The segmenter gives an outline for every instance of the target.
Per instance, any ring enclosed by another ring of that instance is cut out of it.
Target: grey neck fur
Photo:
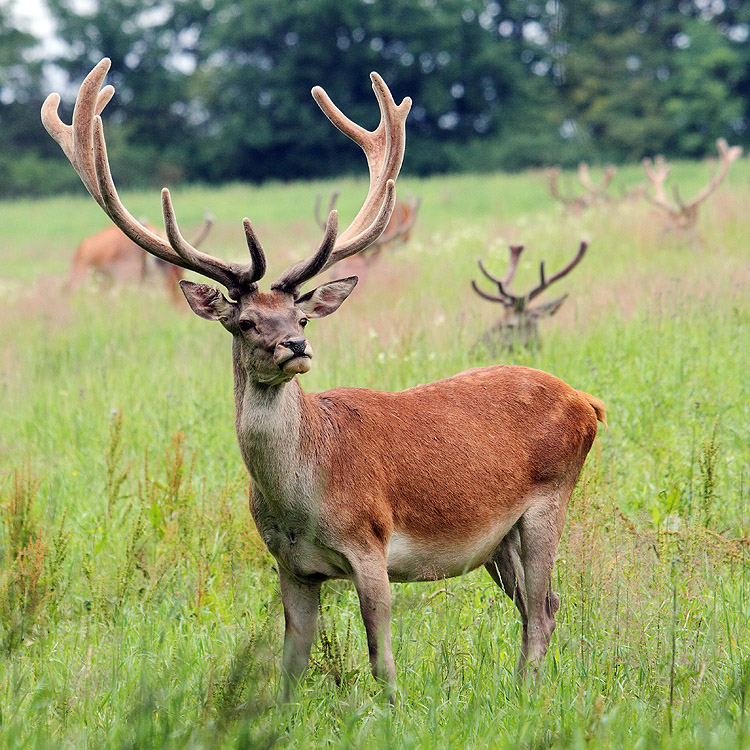
[[[266,499],[276,504],[291,505],[308,504],[313,496],[311,490],[315,480],[315,468],[313,458],[304,455],[301,446],[304,393],[296,378],[280,385],[266,386],[255,381],[242,363],[239,348],[241,344],[235,341],[233,347],[233,358],[236,431],[241,454],[255,486]]]

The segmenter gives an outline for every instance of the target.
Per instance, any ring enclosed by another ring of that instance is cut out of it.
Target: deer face
[[[352,291],[357,282],[357,277],[350,277],[321,285],[312,291],[297,297],[290,292],[275,290],[264,292],[253,289],[240,296],[238,302],[229,301],[216,287],[182,280],[179,284],[192,310],[201,317],[211,320],[218,320],[234,337],[241,365],[251,379],[262,385],[278,385],[310,370],[313,351],[304,333],[305,326],[310,318],[320,318],[335,312]]]

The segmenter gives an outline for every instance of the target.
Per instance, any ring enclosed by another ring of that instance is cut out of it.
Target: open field
[[[601,429],[572,500],[554,577],[562,603],[544,673],[533,692],[518,687],[513,671],[521,633],[515,608],[482,570],[441,583],[393,585],[393,636],[400,692],[398,709],[390,711],[369,674],[365,639],[354,591],[342,583],[324,588],[322,633],[298,704],[282,709],[276,705],[283,622],[274,564],[255,533],[247,506],[247,481],[234,437],[229,335],[219,326],[171,308],[161,288],[89,288],[69,297],[61,288],[75,245],[108,221],[87,196],[0,204],[3,241],[0,251],[0,738],[6,747],[294,747],[750,748],[750,504],[750,163],[742,159],[700,215],[700,246],[688,247],[642,202],[566,216],[552,203],[540,174],[399,180],[400,190],[425,196],[413,240],[373,269],[337,314],[306,329],[318,356],[302,384],[310,391],[346,384],[394,391],[496,360],[540,367],[605,400],[610,430]],[[269,257],[269,279],[314,246],[320,234],[312,219],[313,196],[331,183],[174,190],[175,206],[182,228],[197,226],[208,209],[218,221],[205,246],[210,253],[236,259],[246,252],[240,219],[249,214]],[[571,292],[558,316],[542,324],[543,349],[491,358],[469,352],[475,339],[500,312],[469,289],[480,256],[501,276],[509,242],[527,243],[516,288],[535,283],[540,259],[551,273],[568,261],[585,235],[591,242],[587,257],[549,295]],[[706,164],[680,164],[673,170],[684,196],[706,183]],[[132,213],[158,221],[158,191],[123,196]],[[342,223],[351,217],[366,189],[365,183],[345,182],[340,200]],[[616,177],[620,187],[637,183],[640,171],[632,167]]]

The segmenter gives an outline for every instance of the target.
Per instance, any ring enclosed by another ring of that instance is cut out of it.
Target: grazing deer
[[[76,251],[66,283],[66,288],[75,289],[85,282],[92,272],[96,272],[110,281],[144,281],[156,272],[160,274],[172,302],[176,304],[180,302],[178,283],[182,278],[182,269],[174,265],[147,254],[116,226],[110,226],[81,241]],[[206,213],[204,224],[193,243],[196,248],[208,234],[213,223],[213,217]],[[144,224],[153,233],[160,231],[152,224]]]
[[[554,315],[561,307],[568,295],[563,295],[545,304],[530,306],[530,302],[555,282],[567,275],[582,259],[589,245],[583,240],[576,255],[568,265],[548,279],[545,274],[544,261],[540,263],[540,283],[535,287],[521,296],[514,295],[508,290],[515,276],[524,245],[509,245],[510,256],[508,268],[504,277],[500,279],[491,274],[479,259],[478,264],[481,271],[489,280],[497,285],[498,295],[484,292],[473,279],[470,286],[483,299],[503,304],[506,313],[477,341],[477,347],[483,347],[492,354],[502,349],[512,350],[515,346],[527,347],[540,345],[538,323],[541,318]]]
[[[599,184],[595,183],[590,174],[587,162],[580,162],[577,170],[578,180],[585,191],[579,195],[562,195],[558,185],[558,179],[561,171],[560,167],[553,167],[546,171],[549,191],[552,197],[563,205],[564,209],[572,213],[579,214],[593,205],[610,202],[611,198],[606,192],[617,171],[615,167],[610,165],[605,168],[602,180]]]
[[[657,155],[653,163],[649,158],[642,159],[642,165],[653,190],[653,195],[646,191],[643,192],[649,202],[660,209],[667,218],[669,228],[685,234],[692,240],[696,240],[695,229],[697,224],[699,207],[719,186],[725,179],[732,164],[741,156],[743,149],[739,146],[730,147],[725,139],[719,138],[716,143],[719,156],[719,164],[708,185],[698,192],[691,201],[684,202],[679,193],[677,186],[673,186],[674,203],[668,199],[665,192],[665,183],[670,171],[670,167],[661,155]]]
[[[59,95],[49,95],[41,117],[102,209],[133,241],[158,258],[198,273],[227,287],[228,297],[212,286],[182,280],[181,287],[191,308],[203,318],[220,322],[232,335],[236,432],[241,454],[251,477],[251,511],[261,536],[277,562],[286,625],[283,652],[286,696],[304,673],[314,638],[321,585],[326,579],[352,579],[358,593],[373,673],[392,687],[396,681],[390,634],[390,581],[425,581],[460,575],[482,565],[515,603],[524,622],[520,666],[536,668],[547,649],[560,599],[551,591],[551,572],[570,497],[604,414],[604,403],[543,372],[521,367],[486,367],[394,394],[358,388],[339,388],[319,394],[305,394],[297,377],[311,369],[313,351],[303,331],[309,320],[333,314],[356,286],[356,277],[341,278],[303,293],[302,286],[343,259],[362,251],[384,231],[395,203],[395,181],[403,159],[409,98],[397,106],[380,75],[370,74],[382,120],[370,133],[347,118],[318,86],[311,95],[335,126],[364,149],[371,181],[365,202],[349,227],[338,236],[337,213],[331,210],[322,242],[313,254],[288,268],[263,292],[257,287],[266,270],[265,255],[248,219],[243,222],[251,261],[243,264],[212,257],[189,246],[180,233],[168,189],[162,190],[162,206],[168,242],[142,225],[121,204],[111,176],[100,114],[115,90],[102,86],[110,63],[105,58],[92,70],[81,86],[70,127],[58,117]]]

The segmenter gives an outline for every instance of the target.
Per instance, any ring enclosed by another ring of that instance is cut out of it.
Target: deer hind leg
[[[529,670],[535,676],[547,650],[555,625],[555,614],[560,605],[559,596],[552,591],[551,578],[555,557],[563,526],[568,502],[572,487],[566,493],[557,488],[529,508],[518,521],[520,537],[521,557],[525,580],[526,599],[528,615],[528,629],[519,661],[519,671],[522,676]]]
[[[521,540],[518,523],[516,524],[502,540],[485,566],[488,572],[497,585],[501,587],[517,608],[521,617],[522,625],[522,654],[526,653],[528,634],[528,620],[524,571],[521,556]],[[519,661],[519,668],[523,665]]]
[[[353,577],[360,604],[360,609],[366,631],[370,664],[374,677],[388,686],[391,702],[395,701],[394,696],[396,674],[391,642],[390,623],[390,589],[385,556],[373,556],[349,560],[353,570]]]

